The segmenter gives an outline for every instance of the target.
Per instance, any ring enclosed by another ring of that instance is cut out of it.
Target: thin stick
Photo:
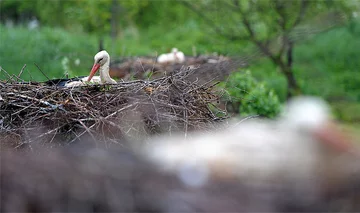
[[[9,74],[6,70],[1,67],[0,66],[0,71],[2,71],[8,76],[8,80],[13,80],[11,81],[15,80],[11,77],[13,76]]]
[[[235,124],[234,126],[237,126],[242,123],[250,119],[253,119],[259,117],[259,115],[254,115],[246,117]]]
[[[86,132],[88,132],[96,144],[96,139],[92,133],[91,132],[90,128],[87,127],[81,120],[77,120],[83,127],[84,128]]]
[[[28,73],[30,77],[30,81],[33,81],[34,79],[30,72],[27,70]]]
[[[40,68],[35,62],[34,64],[43,75],[50,81],[50,79]]]
[[[8,93],[8,95],[14,95],[18,97],[24,98],[30,100],[36,101],[48,106],[49,106],[53,109],[55,109],[59,107],[58,105],[54,105],[46,101],[40,100],[36,98],[30,97],[23,95],[12,93]]]
[[[22,82],[26,82],[17,76],[18,75],[13,74],[14,77],[18,80]]]
[[[116,111],[112,113],[105,117],[105,119],[107,119],[113,116],[122,111],[132,107],[138,104],[139,103],[133,103],[135,104],[131,104]]]
[[[21,70],[19,74],[18,73],[18,78],[20,78],[24,70],[27,65],[25,63]]]
[[[86,130],[82,132],[78,135],[76,135],[76,137],[74,139],[67,143],[68,144],[69,144],[73,143],[76,139],[81,139],[79,138],[87,132]],[[95,123],[86,129],[88,129],[89,130],[95,126],[95,125],[99,123],[97,122]],[[76,121],[78,120],[73,120]]]

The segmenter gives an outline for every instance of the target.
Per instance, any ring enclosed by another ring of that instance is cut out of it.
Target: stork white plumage
[[[110,56],[107,52],[107,51],[104,50],[99,52],[94,56],[94,64],[90,72],[90,75],[86,77],[81,78],[79,81],[72,81],[65,84],[65,87],[68,87],[83,86],[87,84],[84,82],[89,82],[101,84],[116,84],[117,82],[113,79],[110,76],[109,72]],[[94,76],[97,71],[99,71],[101,75],[97,76]]]
[[[170,61],[169,58],[169,54],[162,54],[158,56],[157,61],[159,63],[166,63]]]
[[[183,63],[185,61],[185,57],[184,53],[180,51],[176,48],[172,48],[171,52],[170,53],[162,54],[157,58],[157,62],[160,63],[172,63],[170,62],[179,63]]]
[[[352,165],[359,160],[359,153],[354,152],[354,148],[344,136],[335,128],[329,116],[329,107],[320,99],[309,97],[298,97],[289,102],[282,115],[278,120],[252,120],[238,123],[216,133],[200,133],[188,136],[185,140],[183,136],[170,138],[166,137],[154,142],[150,141],[148,146],[145,150],[145,156],[158,166],[168,172],[176,173],[185,184],[192,186],[201,186],[212,177],[217,176],[235,178],[251,184],[256,184],[277,181],[288,181],[311,187],[323,179],[333,180],[336,175],[340,176],[347,172],[348,166],[341,166],[331,163],[344,163],[338,156],[353,156],[357,161],[347,160],[345,162]],[[338,172],[327,172],[336,170]]]
[[[178,50],[177,48],[173,48],[172,51],[171,51],[174,58],[174,61],[178,63],[183,63],[185,60],[185,56],[183,52],[179,51]]]

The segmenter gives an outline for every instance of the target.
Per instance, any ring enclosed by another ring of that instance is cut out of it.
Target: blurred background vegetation
[[[177,47],[187,55],[216,53],[228,56],[249,56],[251,74],[254,81],[263,84],[277,95],[279,100],[271,95],[271,104],[277,101],[284,102],[289,95],[303,94],[320,96],[331,102],[338,118],[351,124],[352,128],[360,128],[360,19],[360,0],[319,0],[315,1],[299,0],[180,0],[50,0],[31,0],[26,1],[14,0],[0,0],[0,66],[10,74],[18,74],[25,63],[27,65],[22,75],[23,79],[46,80],[34,63],[51,78],[62,78],[66,70],[72,76],[88,74],[93,62],[93,57],[101,45],[109,52],[113,59],[129,56],[155,56],[168,51],[173,47]],[[335,12],[342,15],[337,19],[327,15]],[[296,79],[295,85],[289,89],[291,78]],[[244,79],[242,75],[233,79]],[[258,86],[254,93],[262,88]],[[0,73],[2,79],[7,77]]]

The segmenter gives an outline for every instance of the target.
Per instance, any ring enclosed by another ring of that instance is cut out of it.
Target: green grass
[[[360,56],[359,52],[360,46],[360,22],[354,22],[351,26],[347,26],[326,32],[295,46],[294,53],[294,71],[304,93],[310,95],[315,95],[323,97],[330,101],[335,106],[338,117],[349,122],[358,122],[360,96]],[[64,76],[64,70],[62,64],[63,57],[68,57],[72,76],[88,74],[93,62],[93,56],[98,50],[98,38],[94,35],[90,35],[82,33],[71,33],[59,28],[42,27],[39,31],[30,31],[23,27],[9,28],[0,25],[0,66],[11,74],[18,74],[23,66],[28,64],[21,78],[29,80],[31,76],[34,80],[41,81],[46,79],[34,64],[35,63],[51,78],[59,78]],[[141,30],[130,28],[123,30],[120,36],[115,41],[105,36],[105,47],[113,57],[145,55],[152,56],[168,51],[174,46],[184,51],[186,55],[192,55],[192,48],[196,47],[197,53],[218,52],[224,54],[241,54],[249,46],[243,46],[239,43],[220,40],[205,32],[196,22],[190,21],[182,25],[177,26],[170,30],[165,30],[163,26],[156,26]],[[286,98],[286,81],[273,64],[267,58],[256,62],[250,68],[255,78],[265,81],[269,87],[274,89],[283,102]],[[6,78],[5,74],[1,71],[0,79]],[[74,63],[77,58],[81,61],[78,66]]]
[[[97,36],[80,33],[71,33],[59,28],[54,28],[44,27],[37,31],[30,31],[25,28],[20,27],[12,28],[7,28],[0,24],[0,66],[11,74],[18,74],[25,63],[27,66],[22,76],[23,79],[28,80],[32,79],[38,81],[47,80],[33,63],[35,63],[51,78],[58,78],[64,76],[64,70],[61,63],[64,58],[68,56],[71,70],[73,75],[86,75],[91,67],[93,62],[93,57],[98,50],[98,40]],[[182,50],[188,55],[192,55],[192,47],[196,46],[198,52],[202,53],[215,51],[217,47],[209,45],[209,41],[204,41],[202,33],[194,21],[187,24],[176,28],[172,31],[164,32],[161,27],[155,27],[148,31],[139,32],[135,29],[130,28],[123,31],[121,35],[117,39],[113,40],[108,37],[104,37],[104,44],[105,48],[113,57],[146,55],[149,56],[155,56],[164,52],[168,52],[174,46]],[[81,64],[77,67],[74,63],[76,59],[80,59]],[[6,78],[5,74],[1,72],[0,79]]]
[[[18,74],[25,63],[27,66],[21,77],[29,81],[31,76],[36,81],[45,80],[46,79],[34,64],[35,63],[51,78],[58,78],[64,76],[64,71],[62,67],[61,62],[64,57],[69,57],[73,61],[77,58],[79,58],[81,62],[79,66],[74,68],[77,74],[84,74],[88,72],[87,70],[91,68],[92,63],[93,53],[97,51],[97,43],[94,36],[71,34],[61,29],[43,28],[39,31],[30,31],[24,28],[6,28],[0,25],[0,41],[1,45],[0,52],[0,66],[11,74]],[[6,77],[2,72],[1,78]]]
[[[333,111],[337,118],[338,118],[343,121],[348,122],[356,122],[360,124],[360,103],[358,102],[332,102],[332,107]],[[360,127],[359,130],[360,132]]]

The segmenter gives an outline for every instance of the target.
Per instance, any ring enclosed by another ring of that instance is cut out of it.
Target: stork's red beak
[[[95,63],[92,68],[89,76],[88,77],[87,81],[90,81],[93,77],[100,67],[100,64],[99,63]]]
[[[346,134],[341,131],[340,131],[339,127],[334,124],[336,123],[329,122],[323,127],[319,129],[315,132],[315,136],[322,142],[323,142],[331,147],[336,150],[342,152],[347,152],[355,154],[360,156],[359,150],[351,143],[351,139]]]

